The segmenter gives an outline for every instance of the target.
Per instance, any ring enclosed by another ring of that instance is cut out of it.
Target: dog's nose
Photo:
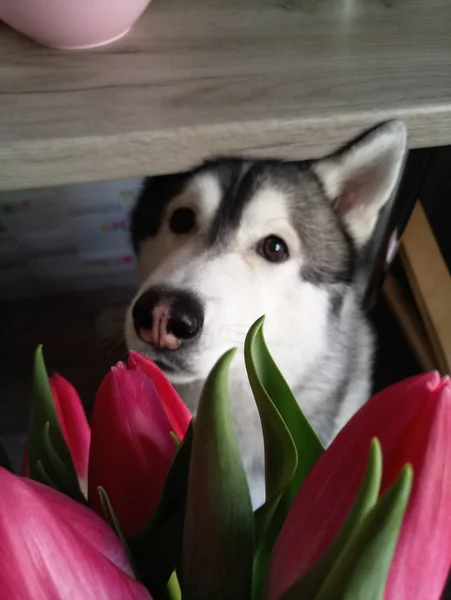
[[[175,350],[179,348],[183,342],[191,340],[197,336],[203,326],[204,314],[203,308],[199,300],[191,293],[184,291],[158,289],[154,288],[146,291],[139,297],[134,306],[132,312],[135,330],[139,338],[157,348]]]

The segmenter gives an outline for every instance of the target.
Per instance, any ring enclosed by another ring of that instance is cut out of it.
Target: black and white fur
[[[263,449],[259,419],[246,377],[242,350],[246,331],[259,316],[266,315],[264,332],[270,351],[295,394],[301,407],[324,441],[328,442],[369,396],[373,348],[373,335],[361,308],[356,278],[360,257],[375,228],[380,210],[394,194],[401,174],[406,152],[406,130],[402,122],[392,121],[376,127],[334,154],[318,160],[298,162],[286,162],[275,160],[221,159],[208,162],[188,172],[146,179],[132,219],[132,236],[139,259],[140,286],[126,316],[126,337],[128,346],[147,355],[161,364],[191,410],[195,413],[203,382],[217,359],[231,347],[239,347],[231,373],[231,401],[237,432],[255,506],[264,499],[263,472]],[[154,288],[189,291],[200,300],[204,313],[203,326],[199,336],[175,350],[159,350],[140,339],[134,327],[133,306],[145,291]],[[285,241],[290,257],[281,264],[267,262],[258,251],[260,241],[273,234]],[[196,222],[191,232],[177,235],[169,227],[170,217],[178,207],[189,207],[195,212]]]

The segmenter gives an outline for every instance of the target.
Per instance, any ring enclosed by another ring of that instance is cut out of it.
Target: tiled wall
[[[140,178],[121,180],[54,188],[0,193],[0,299],[31,297],[62,291],[74,291],[104,288],[114,286],[133,285],[135,281],[135,264],[128,231],[129,214],[141,182]]]

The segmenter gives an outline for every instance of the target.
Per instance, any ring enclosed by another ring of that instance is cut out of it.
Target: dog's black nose
[[[204,310],[199,300],[191,293],[184,291],[172,290],[157,288],[151,288],[142,294],[135,303],[132,312],[135,330],[140,339],[159,348],[174,350],[180,347],[182,343],[196,337],[202,329],[204,318]]]

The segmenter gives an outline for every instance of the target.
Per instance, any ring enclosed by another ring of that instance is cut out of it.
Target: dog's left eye
[[[274,235],[270,235],[262,240],[259,244],[257,248],[258,253],[268,261],[270,262],[279,263],[286,261],[289,257],[289,253],[288,248],[284,240]]]
[[[196,222],[196,216],[194,211],[190,208],[183,207],[175,210],[171,217],[169,222],[169,226],[172,232],[176,234],[183,234],[188,233],[194,229]]]

